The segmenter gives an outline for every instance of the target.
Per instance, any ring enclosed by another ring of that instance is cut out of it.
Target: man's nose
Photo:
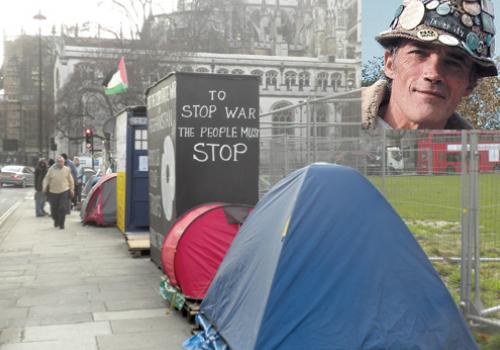
[[[442,61],[438,54],[434,53],[431,53],[423,64],[424,66],[423,71],[424,79],[432,83],[436,83],[441,82],[442,78]]]

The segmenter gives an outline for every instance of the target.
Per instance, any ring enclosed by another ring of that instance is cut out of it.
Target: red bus
[[[417,140],[418,157],[417,158],[417,173],[431,173],[436,174],[443,173],[456,173],[461,172],[462,160],[462,145],[461,132],[457,132],[436,131],[434,132],[428,132],[424,137]],[[479,135],[478,148],[480,156],[479,159],[479,171],[483,172],[500,171],[500,132],[492,132],[482,131]]]

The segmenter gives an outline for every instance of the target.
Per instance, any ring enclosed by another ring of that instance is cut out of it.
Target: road
[[[34,200],[33,197],[34,190],[32,187],[24,188],[19,188],[7,185],[4,185],[4,187],[0,188],[0,226],[11,211],[20,203],[26,198]]]

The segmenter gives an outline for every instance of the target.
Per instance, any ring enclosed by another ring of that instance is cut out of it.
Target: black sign
[[[178,217],[187,211],[201,204],[212,202],[236,203],[254,205],[258,199],[259,127],[259,110],[258,77],[252,76],[222,75],[189,73],[174,73],[147,90],[149,160],[151,255],[154,261],[159,265],[159,251],[165,234]]]

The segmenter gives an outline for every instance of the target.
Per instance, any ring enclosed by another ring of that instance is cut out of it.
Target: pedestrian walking
[[[47,213],[44,209],[46,200],[45,194],[43,190],[43,181],[48,171],[48,164],[46,160],[42,158],[38,163],[35,170],[35,209],[37,217],[42,217],[47,215]]]
[[[68,167],[70,169],[72,177],[73,177],[73,182],[75,187],[73,189],[73,193],[76,193],[77,173],[77,169],[75,165],[68,157],[66,153],[61,153],[61,155],[64,159],[64,165]],[[76,203],[74,203],[74,195],[73,198],[69,198],[70,202],[68,206],[68,209],[67,214],[70,214],[72,206]]]
[[[83,183],[84,171],[83,167],[80,162],[80,159],[77,157],[73,157],[73,162],[76,168],[77,172],[75,188],[75,195],[73,199],[73,202],[75,206],[81,201],[81,194]]]
[[[74,195],[74,181],[70,169],[64,165],[65,161],[63,157],[59,156],[56,161],[56,162],[48,171],[43,181],[43,190],[48,194],[52,217],[54,221],[54,227],[59,227],[60,229],[64,229],[65,219],[71,199]]]

